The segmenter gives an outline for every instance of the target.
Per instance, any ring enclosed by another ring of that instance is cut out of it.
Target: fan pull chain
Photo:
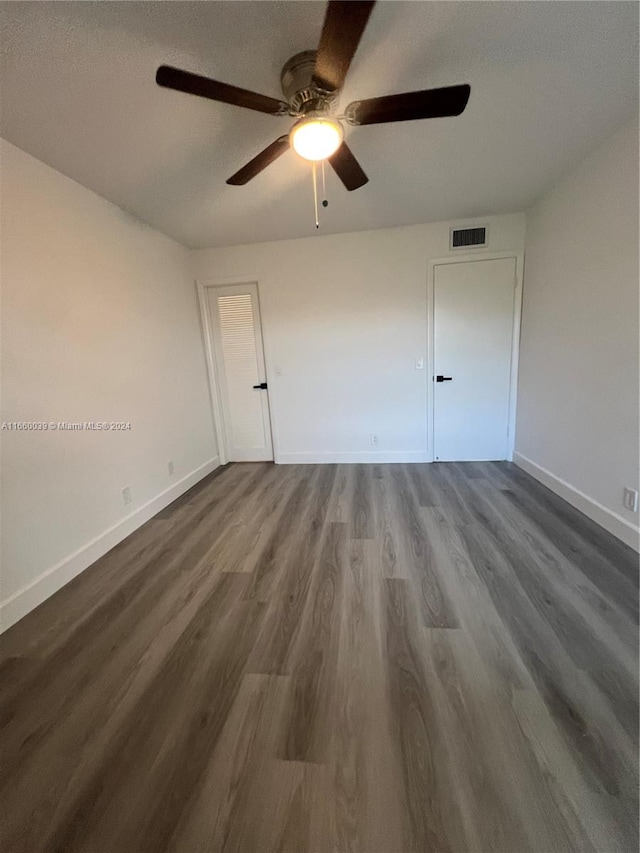
[[[323,194],[322,207],[327,208],[329,203],[326,196],[325,173],[325,160],[321,160],[322,170],[322,186]]]
[[[315,221],[316,229],[320,228],[319,227],[318,207],[317,188],[316,163],[317,161],[312,161],[312,171],[313,181],[314,199]]]

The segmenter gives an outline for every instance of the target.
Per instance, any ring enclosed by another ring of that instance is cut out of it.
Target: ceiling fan
[[[166,65],[158,67],[155,80],[160,86],[277,116],[291,116],[297,119],[288,134],[282,135],[227,180],[229,185],[244,185],[292,147],[301,156],[314,162],[327,159],[349,192],[367,184],[368,178],[344,140],[343,121],[353,126],[461,115],[471,94],[467,84],[378,97],[349,103],[342,115],[337,114],[337,99],[376,0],[329,0],[317,51],[309,50],[297,54],[287,61],[281,72],[281,85],[286,102]]]

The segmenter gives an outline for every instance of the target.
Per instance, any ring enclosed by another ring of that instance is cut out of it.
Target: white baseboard
[[[513,455],[513,462],[544,485],[636,551],[640,551],[640,531],[639,527],[608,508],[541,466],[516,451]]]
[[[215,456],[121,520],[88,542],[76,551],[43,572],[33,581],[0,603],[0,634],[48,598],[138,528],[179,497],[220,465],[219,456]]]
[[[428,454],[422,451],[358,451],[354,452],[299,452],[278,454],[275,460],[276,464],[319,464],[342,463],[374,463],[378,464],[397,463],[420,463],[430,461]]]

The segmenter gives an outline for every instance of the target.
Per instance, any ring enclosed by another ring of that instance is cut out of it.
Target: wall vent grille
[[[468,247],[483,246],[487,245],[487,226],[477,226],[469,228],[452,228],[450,234],[450,249],[463,249]]]

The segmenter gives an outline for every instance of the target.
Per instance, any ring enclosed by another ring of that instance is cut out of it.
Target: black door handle
[[[267,382],[263,382],[261,383],[252,387],[255,389],[267,389]]]
[[[441,375],[437,375],[436,378],[436,382],[452,381],[453,377],[449,377]]]

